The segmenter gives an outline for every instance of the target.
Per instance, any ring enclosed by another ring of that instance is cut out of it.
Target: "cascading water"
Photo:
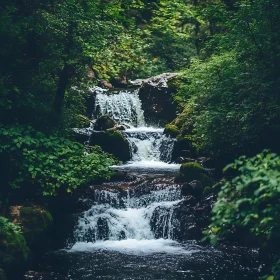
[[[111,116],[116,121],[128,125],[130,128],[122,132],[128,141],[130,146],[132,157],[131,161],[123,167],[133,169],[154,169],[177,170],[180,166],[177,164],[168,164],[170,163],[175,140],[163,134],[163,128],[153,127],[149,127],[146,122],[144,116],[144,112],[142,108],[142,104],[138,94],[139,90],[138,89],[130,91],[126,90],[120,91],[113,91],[105,90],[97,87],[93,89],[96,93],[95,103],[93,115],[94,119],[102,115],[107,114]]]
[[[89,210],[85,211],[79,219],[74,234],[76,243],[72,249],[77,250],[88,248],[87,242],[97,243],[95,245],[91,244],[90,248],[105,248],[109,245],[111,249],[116,246],[117,250],[121,244],[130,246],[125,249],[129,250],[132,242],[134,245],[134,250],[144,251],[143,244],[149,244],[148,250],[158,250],[159,242],[161,245],[160,251],[174,251],[177,249],[169,246],[177,243],[171,240],[173,236],[173,230],[176,220],[171,219],[175,207],[181,200],[180,188],[176,185],[157,184],[155,188],[146,194],[137,195],[137,189],[127,189],[125,193],[121,196],[116,193],[98,189],[94,191],[95,203]],[[164,239],[169,239],[166,243]],[[182,248],[177,248],[181,252]]]
[[[181,248],[170,247],[177,242],[172,241],[174,224],[177,222],[173,217],[174,208],[181,200],[180,188],[174,183],[170,185],[162,184],[158,185],[151,192],[139,195],[137,192],[138,187],[141,188],[141,184],[137,187],[129,188],[120,196],[114,192],[108,192],[108,190],[95,190],[95,198],[93,206],[87,211],[85,211],[79,219],[74,235],[76,242],[72,249],[78,250],[89,246],[86,242],[92,242],[91,248],[100,248],[108,246],[112,249],[115,245],[118,249],[120,244],[125,248],[130,248],[132,242],[134,245],[134,249],[143,250],[143,244],[148,244],[149,250],[153,250],[153,245],[158,250],[181,250]],[[145,121],[141,101],[138,95],[138,90],[129,91],[125,90],[117,92],[95,88],[96,95],[93,116],[94,119],[102,115],[107,114],[111,116],[117,122],[126,124],[131,127],[122,132],[128,141],[130,146],[132,157],[131,161],[120,167],[126,170],[133,168],[139,171],[144,169],[149,171],[170,168],[174,170],[178,169],[179,165],[174,164],[170,164],[171,156],[174,143],[174,139],[164,135],[162,128],[149,127]],[[152,183],[144,182],[150,187]]]
[[[174,140],[164,135],[162,128],[149,127],[145,121],[144,114],[137,90],[113,92],[99,88],[95,88],[96,95],[95,106],[93,114],[94,119],[103,114],[108,114],[117,121],[124,123],[130,127],[122,132],[129,142],[132,156],[131,161],[115,168],[127,171],[130,176],[124,181],[106,183],[96,186],[91,186],[78,200],[86,210],[77,216],[73,237],[67,250],[58,251],[47,254],[38,269],[45,272],[37,276],[32,273],[24,279],[43,280],[91,280],[100,279],[117,280],[130,279],[149,280],[154,279],[171,280],[192,279],[197,280],[246,279],[250,280],[258,279],[258,269],[260,265],[256,259],[257,255],[256,251],[239,248],[226,248],[214,249],[210,247],[199,246],[196,241],[181,237],[186,236],[185,229],[196,232],[195,212],[202,210],[189,205],[181,196],[181,186],[174,183],[174,171],[178,171],[179,165],[170,163]],[[252,257],[250,261],[245,262],[248,255]],[[200,238],[192,235],[194,239]],[[178,242],[183,239],[184,243]]]

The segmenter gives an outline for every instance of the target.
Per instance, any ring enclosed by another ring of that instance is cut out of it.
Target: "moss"
[[[18,271],[23,271],[26,267],[30,259],[30,251],[22,234],[15,232],[11,229],[4,228],[0,228],[0,266],[8,273],[13,273],[15,269]]]
[[[180,76],[178,75],[179,76],[175,76],[169,79],[168,80],[167,82],[168,88],[173,89],[175,91],[177,91],[180,85]]]
[[[33,206],[35,207],[22,207],[20,210],[19,223],[21,224],[24,236],[29,246],[33,246],[37,244],[42,242],[42,239],[45,235],[47,230],[53,222],[53,219],[50,213],[46,210],[42,208],[37,206],[37,207]]]
[[[213,180],[207,175],[202,173],[201,175],[200,173],[199,181],[201,182],[203,186],[209,186],[213,184]]]
[[[175,177],[176,182],[190,182],[194,180],[196,180],[200,181],[204,185],[207,180],[208,176],[205,174],[206,172],[202,166],[198,163],[194,162],[190,162],[186,163],[183,163],[180,168],[179,174]]]
[[[109,130],[105,132],[107,136],[111,138],[113,140],[125,140],[124,136],[117,130]]]
[[[193,126],[193,121],[188,110],[189,109],[184,109],[184,111],[177,116],[171,123],[171,125],[174,125],[178,127],[181,131],[183,135],[192,134]]]
[[[111,181],[120,181],[124,180],[127,175],[127,173],[122,171],[117,171],[113,173],[111,177]]]
[[[104,132],[95,132],[91,135],[90,140],[90,145],[94,146],[95,145],[99,145],[104,151],[112,154],[118,158],[119,160],[126,161],[130,159],[130,150],[128,141],[125,138],[122,134],[122,133],[117,130],[108,130]]]
[[[203,191],[202,196],[205,197],[213,192],[211,187],[207,187],[209,186],[205,187]]]
[[[165,126],[164,133],[165,134],[174,138],[180,134],[180,131],[178,127],[174,125],[168,124]]]
[[[109,129],[114,127],[115,123],[115,121],[111,119],[108,115],[104,115],[100,117],[96,120],[96,122],[94,128],[96,130],[100,131]]]
[[[0,280],[7,280],[6,273],[5,275],[4,269],[3,271],[0,267]]]

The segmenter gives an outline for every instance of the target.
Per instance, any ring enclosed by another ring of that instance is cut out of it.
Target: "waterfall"
[[[120,91],[113,91],[105,90],[97,87],[93,89],[96,93],[95,103],[93,115],[94,118],[98,117],[102,115],[107,114],[111,116],[115,121],[136,127],[145,126],[144,113],[142,109],[142,104],[139,98],[138,94],[139,90],[138,89],[131,91],[126,90]]]
[[[123,248],[132,247],[136,250],[143,250],[143,246],[148,250],[160,251],[165,250],[174,251],[174,229],[178,222],[173,212],[181,201],[181,194],[180,187],[171,181],[166,182],[164,178],[160,178],[160,182],[155,179],[151,182],[146,180],[124,190],[114,190],[109,187],[95,189],[93,195],[94,201],[92,206],[79,217],[74,233],[75,244],[72,250],[81,250],[89,248]],[[116,91],[94,88],[96,95],[93,116],[93,120],[106,113],[117,122],[127,124],[129,128],[121,132],[128,141],[132,157],[130,161],[121,166],[114,167],[119,169],[130,170],[134,169],[142,174],[146,172],[151,173],[164,172],[166,175],[167,170],[178,170],[179,165],[170,163],[175,140],[163,134],[164,129],[159,127],[149,127],[144,118],[144,112],[138,94],[138,90],[126,90]]]
[[[96,87],[91,90],[95,91],[96,95],[93,114],[93,120],[104,114],[108,114],[110,116],[116,121],[128,125],[130,128],[122,132],[126,139],[128,140],[132,157],[130,161],[125,166],[127,167],[140,169],[151,168],[158,168],[172,170],[177,170],[180,166],[173,164],[167,164],[170,163],[175,140],[163,134],[163,128],[155,127],[149,127],[145,120],[141,101],[138,94],[140,89],[126,90],[122,90],[118,91],[114,90],[103,89]]]
[[[148,183],[150,187],[147,193],[143,192],[138,188],[142,188],[141,183],[137,188],[127,189],[121,196],[118,192],[96,189],[94,192],[95,202],[93,206],[82,214],[79,219],[74,232],[74,238],[76,243],[73,248],[74,250],[84,248],[88,242],[103,246],[110,242],[110,247],[119,246],[119,241],[135,242],[141,247],[143,242],[150,241],[148,246],[152,246],[154,240],[157,247],[159,241],[164,246],[166,240],[167,244],[170,244],[170,240],[173,239],[173,230],[179,221],[173,218],[173,211],[181,201],[180,187],[175,184],[168,185],[164,184],[152,184]]]

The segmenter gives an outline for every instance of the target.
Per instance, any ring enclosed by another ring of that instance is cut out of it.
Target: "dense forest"
[[[210,157],[217,170],[219,181],[213,189],[217,197],[212,212],[212,219],[204,239],[213,243],[229,240],[238,234],[252,238],[271,260],[264,279],[271,280],[280,279],[280,98],[280,3],[276,0],[141,0],[26,0],[22,1],[2,0],[0,12],[0,167],[1,172],[0,195],[0,205],[2,216],[9,206],[22,203],[47,202],[64,193],[70,195],[75,189],[93,182],[109,180],[113,173],[110,166],[120,161],[97,146],[85,146],[77,142],[72,128],[88,126],[86,114],[87,88],[109,82],[114,87],[127,87],[129,80],[154,76],[166,72],[180,73],[175,82],[177,90],[173,97],[178,115],[171,125],[179,130],[178,139],[187,139],[198,154]],[[0,217],[0,235],[5,236],[9,232],[20,235],[20,230],[4,217]],[[9,271],[12,262],[2,258],[0,249],[0,266]]]

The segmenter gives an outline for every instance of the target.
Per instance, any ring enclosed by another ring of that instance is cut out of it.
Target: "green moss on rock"
[[[178,127],[174,125],[168,124],[165,126],[164,133],[165,134],[168,136],[170,136],[174,138],[180,134],[180,131]]]
[[[94,127],[94,129],[100,131],[109,129],[114,127],[115,123],[115,121],[110,118],[109,115],[104,115],[100,117],[96,120]]]
[[[12,227],[2,226],[0,228],[0,266],[8,273],[14,273],[14,270],[20,271],[24,271],[29,263],[30,257],[30,251],[26,243],[25,239],[21,233],[14,231]]]
[[[205,197],[213,192],[211,187],[207,187],[209,186],[205,187],[203,191],[202,196]]]
[[[180,168],[179,174],[176,176],[175,181],[178,182],[190,182],[194,180],[196,180],[200,181],[203,185],[207,185],[211,180],[210,179],[206,174],[206,172],[202,166],[198,163],[194,162],[190,162],[186,163],[183,163]]]
[[[50,213],[46,210],[40,207],[22,207],[20,211],[20,216],[19,221],[22,226],[23,233],[28,245],[31,246],[35,245],[41,242],[41,238],[45,235],[47,229],[52,225],[53,221],[53,219]]]
[[[122,171],[117,171],[113,173],[111,177],[111,181],[120,181],[124,180],[127,175],[127,173]]]
[[[193,126],[193,120],[189,111],[187,110],[189,109],[184,109],[184,111],[177,116],[171,123],[171,125],[174,125],[178,127],[181,131],[183,135],[192,134]]]
[[[48,228],[52,225],[53,219],[50,213],[45,209],[40,206],[35,205],[27,207],[19,206],[14,206],[10,207],[10,213],[11,219],[13,223],[20,226],[28,246],[33,247],[38,245],[42,243],[46,239],[47,233]]]
[[[104,151],[112,154],[122,161],[128,161],[130,158],[130,150],[128,141],[125,138],[122,134],[122,133],[117,130],[108,130],[104,132],[95,132],[91,135],[90,140],[90,145],[94,146],[95,145],[99,145]]]

